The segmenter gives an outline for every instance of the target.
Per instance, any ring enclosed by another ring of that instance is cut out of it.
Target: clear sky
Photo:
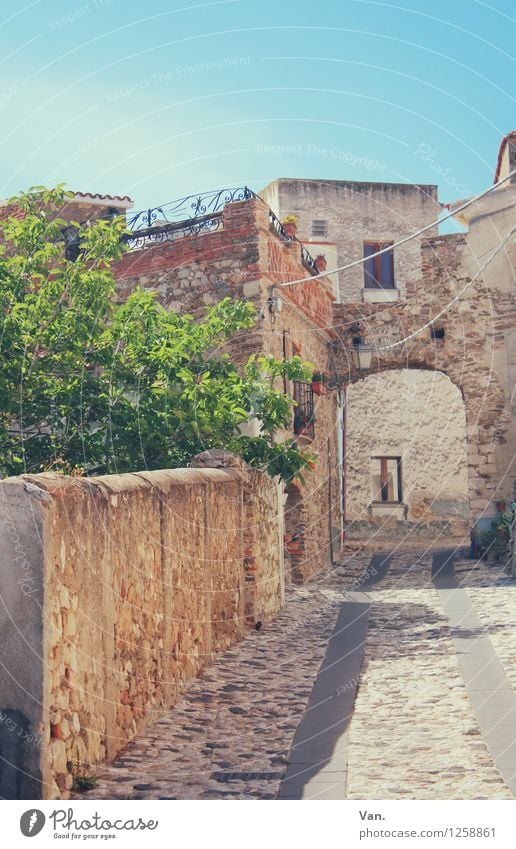
[[[0,162],[0,196],[5,197],[31,185],[65,182],[75,190],[131,195],[137,209],[216,187],[247,185],[257,189],[279,176],[438,183],[443,203],[470,195],[491,184],[500,137],[516,126],[513,92],[515,75],[516,11],[513,0],[433,0],[400,0],[399,5],[379,0],[223,0],[200,3],[190,0],[84,0],[3,0],[1,5]]]

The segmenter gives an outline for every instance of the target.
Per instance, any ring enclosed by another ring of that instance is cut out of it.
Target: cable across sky
[[[328,269],[316,275],[312,275],[279,284],[275,284],[270,288],[282,288],[314,280],[318,277],[325,277],[333,273],[340,272],[364,263],[365,261],[389,252],[419,236],[443,222],[455,216],[495,190],[502,184],[506,182],[516,174],[516,169],[507,174],[508,175],[479,194],[470,199],[442,218],[437,219],[424,227],[367,257],[363,257],[332,269]]]

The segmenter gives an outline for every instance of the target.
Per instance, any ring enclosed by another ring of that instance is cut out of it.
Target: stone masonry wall
[[[425,523],[446,520],[450,522],[467,519],[469,511],[467,482],[466,429],[464,404],[459,389],[441,372],[407,369],[374,375],[349,386],[347,398],[347,483],[346,520],[365,519],[372,501],[371,456],[401,456],[403,501],[407,508],[407,520]]]
[[[112,268],[117,281],[117,291],[122,302],[137,287],[154,291],[158,294],[160,303],[166,308],[180,313],[202,314],[203,310],[225,297],[250,297],[257,294],[255,283],[259,266],[259,231],[256,218],[258,209],[265,206],[259,202],[245,201],[227,204],[221,215],[221,226],[215,231],[202,230],[197,234],[156,243],[137,250],[130,251]]]
[[[472,282],[471,252],[466,235],[457,234],[427,239],[422,246],[423,277],[414,276],[407,289],[407,301],[390,304],[358,304],[335,305],[334,311],[336,330],[341,336],[337,348],[338,370],[352,382],[356,377],[348,353],[354,331],[351,326],[358,321],[361,336],[377,350],[372,362],[372,373],[395,369],[429,369],[445,373],[460,391],[464,400],[466,420],[468,479],[468,497],[474,519],[488,507],[504,473],[496,467],[495,458],[496,444],[505,442],[510,418],[504,396],[502,377],[493,367],[493,346],[497,344],[493,331],[493,316],[502,310],[502,296],[487,290],[482,279]],[[432,338],[432,326],[444,330],[444,338]],[[434,437],[437,445],[440,438],[440,430],[436,427]]]
[[[437,220],[440,210],[436,186],[385,183],[298,179],[282,179],[272,182],[261,194],[281,220],[291,213],[298,218],[298,238],[308,242],[312,237],[311,229],[312,221],[318,219],[328,223],[325,239],[336,244],[338,252],[338,266],[362,259],[364,240],[394,242]],[[415,239],[395,250],[394,263],[395,286],[399,289],[401,300],[405,297],[408,285],[415,274],[420,275],[420,240]],[[364,287],[364,272],[362,264],[338,273],[342,301],[358,302],[362,300],[362,291]],[[427,236],[437,235],[437,227],[427,232]]]
[[[222,213],[222,228],[212,233],[207,231],[129,252],[115,268],[119,296],[122,301],[138,286],[156,291],[160,301],[166,308],[200,317],[208,307],[226,296],[251,300],[255,304],[258,318],[253,330],[239,333],[226,347],[238,363],[245,361],[249,355],[264,352],[278,357],[291,356],[296,344],[303,359],[311,361],[317,370],[328,373],[329,367],[333,298],[331,283],[323,277],[283,289],[276,288],[279,284],[311,275],[302,261],[300,242],[283,239],[271,226],[268,206],[260,199],[227,204]],[[293,576],[295,580],[306,580],[330,562],[332,545],[336,557],[340,543],[340,482],[338,464],[336,417],[336,398],[334,393],[315,398],[316,434],[313,442],[302,437],[300,441],[315,454],[314,468],[307,474],[296,524],[304,528],[303,551],[294,565]],[[269,296],[280,296],[282,310],[270,309]],[[293,437],[291,429],[280,434],[280,438]],[[246,587],[252,585],[249,571]]]
[[[295,481],[300,496],[291,507],[291,498],[286,505],[286,522],[290,528],[300,535],[300,554],[291,554],[291,578],[297,582],[305,582],[333,559],[337,560],[340,546],[341,494],[338,442],[340,434],[337,424],[336,391],[329,391],[322,395],[314,395],[315,427],[313,440],[303,436],[297,437],[299,444],[315,456],[314,468],[306,471],[303,482]],[[328,374],[330,370],[329,349],[330,336],[314,324],[308,323],[295,302],[289,300],[290,295],[284,294],[282,298],[281,313],[269,315],[264,328],[266,350],[281,358],[284,350],[288,356],[297,351],[303,360],[311,362],[317,371]],[[291,437],[293,433],[284,431],[283,437]],[[287,385],[287,391],[292,393],[292,385]]]
[[[82,479],[49,474],[7,479],[0,484],[1,564],[8,608],[0,618],[3,669],[0,673],[0,712],[18,710],[25,718],[18,724],[35,742],[20,754],[19,769],[30,766],[33,778],[23,790],[23,798],[68,798],[75,775],[113,757],[136,734],[173,704],[184,683],[199,673],[216,652],[224,650],[245,633],[246,623],[272,619],[283,600],[283,573],[278,542],[281,530],[276,483],[242,465],[236,469],[187,469]],[[18,640],[18,628],[25,628],[28,638],[12,655],[3,651]],[[23,604],[29,607],[31,624],[40,621],[40,630],[31,631],[20,617]],[[252,594],[247,588],[250,565],[254,564]],[[28,555],[25,562],[16,558],[16,547]]]

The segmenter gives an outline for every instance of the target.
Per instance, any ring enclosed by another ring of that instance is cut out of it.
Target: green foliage
[[[226,352],[228,341],[253,327],[256,312],[250,303],[225,299],[210,309],[202,322],[163,310],[152,293],[136,290],[123,305],[114,304],[115,286],[110,266],[123,255],[125,220],[97,221],[85,226],[74,222],[82,251],[74,263],[64,256],[63,228],[70,225],[57,217],[68,196],[60,185],[54,191],[39,187],[10,200],[23,210],[24,218],[11,217],[0,223],[3,247],[0,259],[0,472],[2,476],[49,469],[88,474],[109,473],[182,466],[203,449],[224,448],[241,455],[252,465],[288,480],[299,476],[311,459],[290,440],[280,445],[276,441],[277,432],[291,427],[292,400],[276,388],[281,379],[310,380],[311,367],[296,357],[284,362],[268,356],[252,356],[240,369]],[[240,426],[254,418],[260,421],[260,436],[252,438],[241,435]]]
[[[75,761],[67,761],[67,769],[73,778],[72,790],[78,792],[87,792],[98,787],[99,780],[95,773],[92,769],[91,765],[82,763],[78,757]]]
[[[501,512],[497,518],[491,524],[491,529],[482,533],[481,541],[486,554],[492,552],[497,561],[509,553],[513,526],[516,519],[516,503],[512,503],[506,511]]]
[[[72,790],[79,792],[87,792],[94,789],[98,786],[99,780],[97,776],[93,775],[86,776],[85,774],[81,776],[76,776],[73,781]]]

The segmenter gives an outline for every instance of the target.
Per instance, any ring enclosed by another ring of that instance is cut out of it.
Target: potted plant
[[[292,239],[296,237],[297,226],[298,218],[293,215],[287,215],[281,222],[282,227],[285,233],[288,237]]]
[[[321,372],[315,371],[312,375],[312,390],[316,395],[320,396],[326,393],[327,375]]]
[[[323,273],[327,268],[327,262],[326,258],[323,254],[319,254],[314,260],[316,268],[319,273]]]
[[[288,551],[291,555],[302,554],[302,547],[301,538],[299,533],[293,533],[290,537],[286,545]]]
[[[313,427],[315,423],[315,416],[308,413],[303,410],[296,410],[295,419],[295,431],[297,435],[309,437],[311,440],[313,437]]]

